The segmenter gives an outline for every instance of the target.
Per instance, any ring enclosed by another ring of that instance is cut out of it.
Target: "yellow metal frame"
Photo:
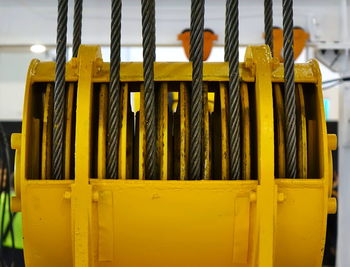
[[[274,168],[274,124],[272,83],[283,83],[283,66],[270,56],[267,46],[249,47],[246,53],[245,62],[240,64],[241,81],[255,83],[256,124],[258,180],[218,181],[211,180],[193,181],[169,181],[92,179],[90,169],[92,131],[91,126],[94,94],[93,83],[109,83],[109,64],[102,62],[99,47],[81,46],[78,57],[67,63],[66,81],[77,83],[76,137],[75,144],[75,180],[34,180],[33,171],[39,163],[33,157],[33,141],[38,134],[33,107],[36,93],[34,84],[40,82],[50,83],[54,81],[54,63],[33,60],[28,70],[22,127],[22,133],[12,135],[12,147],[16,149],[15,196],[12,200],[12,211],[22,211],[25,261],[27,267],[54,266],[102,266],[267,266],[321,266],[325,236],[327,214],[335,212],[337,204],[330,194],[332,175],[330,151],[336,147],[336,137],[327,134],[324,115],[320,72],[316,61],[295,65],[295,82],[315,84],[317,119],[316,130],[319,153],[320,179],[275,179]],[[181,180],[186,180],[188,173],[187,163],[189,112],[184,102],[188,101],[188,90],[184,82],[191,81],[191,63],[155,63],[155,81],[180,81],[179,105],[181,132],[180,148]],[[224,82],[228,80],[228,63],[204,63],[204,81]],[[121,81],[126,82],[143,82],[142,63],[121,63]],[[140,150],[144,152],[143,105],[140,100]],[[99,119],[98,136],[104,136],[105,110]],[[164,124],[159,131],[160,143],[167,144],[167,130]],[[143,153],[140,153],[139,176],[143,179]],[[106,103],[104,86],[97,97],[101,103]],[[105,147],[99,153],[98,164],[103,164]],[[127,136],[124,124],[125,105],[123,115],[121,136]],[[162,166],[167,169],[167,159],[163,153]],[[120,170],[120,179],[128,176],[126,170]],[[119,151],[125,155],[126,147],[122,146]],[[104,176],[104,171],[98,174],[100,179]]]

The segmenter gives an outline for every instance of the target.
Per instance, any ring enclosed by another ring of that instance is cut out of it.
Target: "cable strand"
[[[66,49],[67,35],[67,24],[68,2],[67,0],[59,0],[58,3],[57,34],[56,61],[55,79],[54,96],[53,137],[53,175],[54,179],[60,180],[63,179],[64,167],[63,155],[64,151],[64,119],[65,97],[65,84],[66,62],[66,55],[67,47]]]
[[[295,94],[294,71],[294,55],[293,44],[294,40],[293,33],[293,0],[283,0],[283,28],[284,60],[284,76],[285,80],[284,87],[284,96],[285,108],[286,112],[285,114],[286,118],[285,122],[286,150],[287,174],[289,178],[295,178],[297,170],[297,165],[296,136],[296,105]]]
[[[81,44],[82,22],[83,1],[84,0],[75,0],[74,5],[74,12],[73,39],[73,57],[77,57],[80,44]]]
[[[204,33],[204,12],[205,0],[191,0],[191,23],[190,46],[190,59],[192,62],[192,86],[191,99],[190,136],[190,179],[196,180],[201,179],[202,155],[202,146],[203,114],[203,89],[202,91],[203,83],[202,81],[203,77],[203,55]]]
[[[146,142],[145,164],[146,172],[146,179],[150,179],[152,180],[157,178],[157,132],[156,125],[155,102],[154,74],[155,50],[155,0],[142,0],[142,32],[143,54],[144,95],[145,124]]]
[[[265,44],[267,44],[270,48],[271,53],[273,56],[273,4],[272,0],[264,0],[264,16],[265,36]]]
[[[229,63],[229,86],[228,90],[229,100],[229,165],[230,179],[240,179],[241,175],[241,138],[240,97],[239,59],[239,17],[238,0],[227,0],[226,5],[226,26],[227,38],[226,36],[227,44],[226,42],[227,47],[225,51],[225,58]]]
[[[121,46],[121,18],[122,0],[112,0],[111,15],[111,43],[110,66],[110,82],[109,89],[108,112],[108,123],[107,146],[107,178],[112,178],[116,179],[118,174],[118,143],[119,139],[120,117],[120,69],[120,64],[121,58],[120,54]]]

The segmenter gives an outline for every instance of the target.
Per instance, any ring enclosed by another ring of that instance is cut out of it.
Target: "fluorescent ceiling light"
[[[46,51],[46,47],[43,45],[39,44],[35,44],[30,47],[31,52],[36,53],[42,53]]]

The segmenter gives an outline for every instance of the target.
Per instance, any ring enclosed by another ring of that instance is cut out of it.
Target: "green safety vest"
[[[15,212],[17,213],[13,213],[13,227],[15,247],[17,249],[23,249],[23,244],[22,223],[22,216],[21,212]],[[6,204],[4,217],[3,230],[5,236],[2,242],[3,246],[10,247],[10,249],[13,245],[12,242],[10,229],[9,224],[9,207],[7,202]],[[6,193],[2,193],[0,197],[0,222],[1,220],[3,210],[3,206],[5,199],[5,197]],[[0,228],[1,226],[1,221],[0,223]]]

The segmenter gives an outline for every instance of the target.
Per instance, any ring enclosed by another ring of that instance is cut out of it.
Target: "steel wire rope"
[[[67,49],[66,45],[67,39],[67,22],[68,4],[68,0],[58,0],[57,34],[56,60],[55,79],[54,95],[53,134],[53,159],[52,163],[53,167],[53,178],[59,180],[63,179],[64,169],[63,155],[64,151],[64,118],[65,96],[65,84],[66,62],[66,53]]]
[[[107,153],[107,178],[117,178],[118,165],[117,167],[118,159],[118,144],[119,138],[120,116],[120,67],[121,55],[120,57],[121,49],[121,34],[122,0],[112,0],[111,9],[111,41],[110,64],[110,83],[109,90],[108,113]]]
[[[75,0],[74,5],[74,13],[73,32],[73,57],[77,57],[80,44],[81,44],[82,26],[82,18],[83,4],[83,0]]]
[[[264,17],[265,37],[265,44],[267,44],[270,48],[271,53],[273,56],[273,1],[271,0],[264,0]]]
[[[157,138],[155,101],[154,74],[154,63],[156,58],[155,49],[156,45],[155,44],[155,0],[141,0],[142,8],[142,35],[143,57],[144,94],[145,127],[146,139],[145,168],[145,173],[146,179],[157,179]]]
[[[190,162],[189,179],[197,180],[201,178],[202,156],[202,139],[203,117],[203,55],[204,33],[204,16],[205,0],[191,0],[191,20],[190,43],[190,59],[192,62],[192,86],[191,97],[190,120]]]
[[[239,66],[239,17],[238,0],[227,0],[226,3],[225,47],[225,61],[228,61],[229,65],[229,86],[228,90],[229,100],[229,167],[230,179],[240,179],[241,175],[241,137],[240,98],[240,89]]]
[[[284,67],[284,91],[285,115],[286,116],[285,123],[286,149],[287,176],[290,178],[295,178],[297,173],[296,128],[296,99],[295,94],[294,71],[294,54],[293,45],[294,41],[293,32],[293,0],[283,0],[283,45]]]

